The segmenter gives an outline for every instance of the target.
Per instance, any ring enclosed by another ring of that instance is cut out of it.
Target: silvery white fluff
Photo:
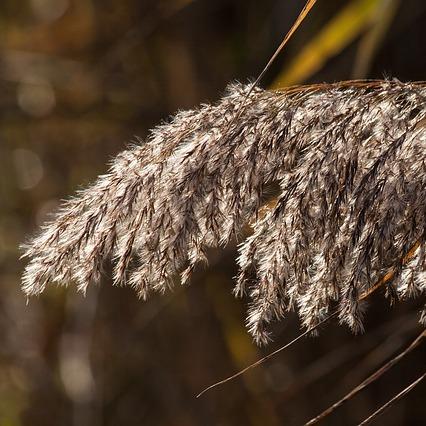
[[[231,85],[226,94],[216,105],[202,105],[198,110],[179,112],[170,122],[154,129],[147,140],[122,152],[113,162],[109,172],[64,205],[53,221],[45,226],[41,234],[27,245],[25,254],[30,260],[23,276],[23,289],[29,295],[41,293],[48,282],[76,281],[83,292],[90,282],[98,282],[104,261],[111,257],[114,267],[114,284],[129,283],[144,300],[151,290],[163,291],[169,287],[179,272],[184,284],[199,261],[206,261],[206,248],[226,245],[232,237],[242,238],[244,224],[250,223],[254,232],[239,245],[239,270],[235,293],[241,295],[247,292],[251,299],[247,324],[257,342],[267,342],[269,335],[266,324],[284,316],[286,311],[295,308],[307,328],[323,319],[331,304],[339,303],[340,319],[355,330],[361,327],[360,295],[392,266],[397,272],[392,284],[394,297],[404,298],[426,292],[425,269],[426,151],[426,86],[422,83],[401,83],[397,81],[374,81],[298,87],[280,91],[249,90],[249,86]],[[280,187],[276,205],[260,215],[265,188],[273,183]],[[416,242],[420,244],[415,257],[407,266],[403,264],[403,257]]]

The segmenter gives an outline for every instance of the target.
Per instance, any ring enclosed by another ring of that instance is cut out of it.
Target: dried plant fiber
[[[226,245],[234,237],[240,242],[235,292],[238,296],[247,293],[251,299],[247,322],[249,330],[258,343],[269,339],[268,322],[282,318],[290,309],[296,309],[305,327],[311,327],[323,318],[334,303],[340,308],[340,320],[355,330],[362,328],[362,306],[358,299],[390,266],[398,269],[392,285],[394,297],[402,299],[426,294],[426,275],[424,246],[426,231],[426,85],[422,83],[403,83],[393,80],[302,86],[280,91],[267,91],[256,88],[248,95],[249,86],[236,84],[229,86],[224,97],[216,105],[203,105],[197,110],[180,112],[169,122],[154,129],[147,140],[130,147],[115,158],[108,173],[64,204],[51,223],[44,226],[41,233],[25,246],[25,256],[30,260],[23,276],[23,289],[29,295],[40,293],[49,282],[67,283],[73,280],[83,292],[90,283],[99,281],[103,264],[110,258],[114,266],[114,284],[129,283],[144,300],[151,291],[164,291],[181,275],[182,282],[187,282],[197,262],[206,261],[206,248]],[[268,186],[279,186],[278,201],[263,214],[259,214]],[[416,241],[420,243],[413,258],[406,266],[400,261]],[[253,234],[244,237],[244,225],[251,223]]]

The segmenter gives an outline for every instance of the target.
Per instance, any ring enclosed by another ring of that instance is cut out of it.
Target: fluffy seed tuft
[[[424,244],[426,232],[426,120],[426,86],[421,83],[401,83],[397,81],[374,81],[298,87],[281,91],[254,90],[247,98],[248,86],[232,85],[217,105],[203,105],[197,110],[178,113],[170,123],[154,128],[148,140],[121,153],[113,162],[109,172],[65,204],[52,222],[26,246],[25,256],[31,259],[23,276],[23,289],[29,295],[41,293],[48,282],[76,282],[80,291],[99,280],[103,263],[109,257],[114,263],[114,283],[129,283],[144,300],[151,291],[166,291],[179,273],[185,283],[198,262],[206,262],[206,248],[226,245],[230,239],[244,234],[244,224],[250,223],[254,232],[239,245],[239,270],[235,292],[240,295],[248,293],[251,299],[247,323],[251,333],[259,343],[269,339],[268,323],[283,317],[289,309],[296,309],[305,327],[311,327],[323,319],[332,302],[340,305],[340,320],[356,331],[362,327],[362,307],[358,300],[389,267],[399,269],[393,282],[395,296],[402,299],[426,293]],[[264,203],[264,193],[272,184],[280,188],[277,203],[264,214],[258,214]],[[400,261],[417,240],[420,244],[414,259],[403,268]]]

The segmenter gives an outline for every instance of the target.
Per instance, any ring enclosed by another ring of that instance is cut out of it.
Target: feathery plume
[[[109,172],[65,204],[50,224],[25,247],[29,263],[23,276],[23,289],[29,296],[42,292],[48,282],[76,282],[80,290],[85,291],[90,282],[98,282],[105,259],[111,258],[114,266],[113,279],[116,284],[129,283],[144,300],[151,291],[165,291],[180,273],[183,284],[187,282],[196,264],[206,261],[206,248],[226,245],[233,238],[241,239],[235,295],[249,294],[251,301],[247,323],[250,332],[259,343],[269,340],[268,323],[281,318],[291,309],[297,310],[305,327],[312,327],[326,316],[332,303],[339,304],[340,320],[356,331],[361,329],[363,308],[358,298],[390,267],[396,268],[392,296],[401,299],[426,293],[426,275],[424,246],[426,231],[426,85],[422,83],[403,83],[396,81],[372,81],[304,86],[278,91],[267,91],[236,84],[228,87],[226,95],[215,105],[203,105],[197,110],[180,112],[168,123],[154,129],[147,140],[122,152],[113,162]],[[273,184],[279,187],[278,202],[263,215],[258,212],[263,207],[265,187]],[[414,258],[405,267],[400,261],[417,240],[419,244]],[[251,223],[253,233],[244,239],[244,226]],[[420,319],[426,323],[425,310]]]

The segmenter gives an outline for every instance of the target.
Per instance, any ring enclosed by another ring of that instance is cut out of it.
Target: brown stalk
[[[314,418],[307,422],[305,426],[313,425],[317,423],[322,420],[333,412],[339,407],[352,398],[361,391],[369,385],[374,382],[379,378],[419,345],[426,336],[426,330],[423,330],[420,334],[407,348],[381,367],[368,377],[345,396]]]
[[[241,370],[233,375],[211,385],[198,394],[195,398],[200,398],[203,394],[212,389],[228,382],[242,375],[246,372],[262,364],[274,356],[291,346],[298,341],[318,328],[329,320],[338,315],[338,310],[328,316],[317,324],[316,326],[312,327],[299,335],[288,343],[250,365]]]
[[[306,4],[300,13],[295,22],[286,35],[262,71],[253,84],[251,89],[249,93],[250,95],[251,90],[259,83],[277,57],[284,48],[289,40],[306,17],[315,4],[317,0],[307,0]]]
[[[401,399],[407,394],[424,379],[426,378],[426,371],[417,379],[398,394],[381,407],[370,416],[359,424],[358,426],[363,426],[369,424],[388,409],[395,403]]]
[[[317,0],[307,0],[306,4],[298,16],[296,20],[288,32],[285,36],[280,44],[271,57],[266,65],[256,79],[251,85],[245,97],[242,108],[239,109],[229,124],[229,127],[239,118],[245,105],[247,100],[253,91],[256,86],[257,86],[278,56],[282,51],[288,42],[310,11],[315,4]]]

